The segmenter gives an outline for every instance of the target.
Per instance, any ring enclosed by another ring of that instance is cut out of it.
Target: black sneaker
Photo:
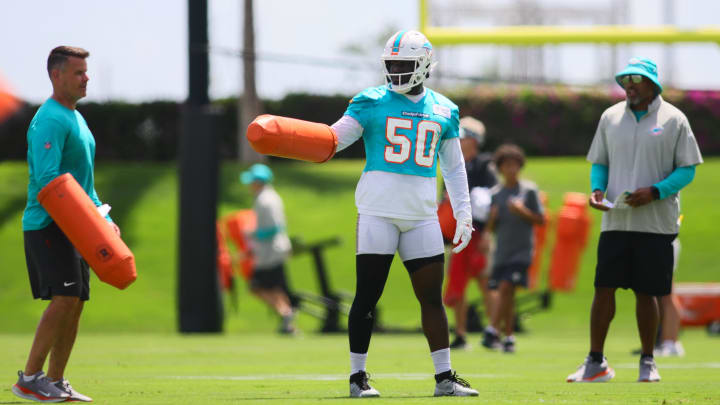
[[[468,382],[457,376],[456,372],[450,370],[443,373],[435,375],[436,385],[434,393],[434,396],[478,396],[478,391],[471,388]]]
[[[513,339],[504,339],[503,343],[502,344],[502,351],[506,353],[515,353],[515,340]]]
[[[453,341],[449,346],[452,349],[465,349],[467,348],[467,344],[466,339],[463,337],[465,336],[457,335]]]
[[[483,331],[483,338],[481,342],[482,346],[492,350],[497,350],[501,348],[500,339],[497,333],[486,330]]]
[[[350,382],[350,397],[358,398],[367,397],[378,397],[380,396],[379,392],[368,384],[369,374],[364,371],[360,371],[351,375],[349,380]]]

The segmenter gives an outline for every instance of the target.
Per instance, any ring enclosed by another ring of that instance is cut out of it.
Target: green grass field
[[[347,377],[348,365],[347,344],[344,336],[306,334],[296,338],[285,338],[266,334],[248,333],[217,336],[179,336],[175,334],[112,334],[80,333],[67,375],[76,389],[95,398],[96,403],[119,404],[170,404],[253,403],[300,404],[334,403],[349,401]],[[504,355],[479,348],[453,353],[453,366],[482,394],[478,399],[433,398],[432,367],[424,340],[420,335],[374,335],[368,362],[374,385],[383,396],[371,403],[404,404],[427,403],[440,404],[465,403],[508,404],[544,403],[639,404],[685,404],[718,403],[720,399],[720,362],[708,354],[718,353],[717,341],[710,341],[701,330],[691,331],[682,336],[690,354],[681,359],[658,359],[663,381],[657,384],[637,383],[637,358],[628,352],[635,342],[634,334],[629,332],[613,333],[607,345],[614,348],[608,354],[617,373],[616,379],[606,384],[568,384],[563,380],[579,363],[586,348],[586,335],[578,330],[560,333],[545,329],[520,338],[516,355]],[[14,371],[23,363],[30,336],[26,334],[2,334],[0,338],[4,378],[0,392],[0,404],[18,403],[10,391]]]
[[[136,257],[139,279],[124,292],[94,280],[68,375],[76,388],[103,403],[212,403],[235,402],[312,403],[340,400],[347,395],[347,337],[315,334],[319,321],[303,313],[298,320],[303,336],[287,340],[274,335],[277,319],[239,284],[237,312],[226,304],[225,334],[214,336],[185,336],[176,334],[177,190],[176,167],[170,164],[97,163],[96,185],[101,198],[114,206],[111,213]],[[612,326],[606,352],[619,377],[612,384],[570,385],[562,381],[582,360],[587,351],[589,306],[591,301],[594,258],[600,216],[593,212],[593,230],[581,265],[577,288],[570,294],[554,294],[552,308],[524,320],[529,333],[519,336],[517,355],[509,356],[477,349],[453,354],[453,366],[483,393],[476,403],[720,403],[720,340],[701,329],[685,330],[681,336],[689,355],[680,359],[659,359],[662,384],[636,384],[636,360],[629,352],[640,345],[636,336],[632,293],[618,292],[618,311]],[[310,242],[339,234],[343,244],[326,251],[332,284],[337,290],[354,291],[354,188],[363,165],[359,161],[338,161],[320,165],[273,161],[278,190],[285,200],[290,234]],[[0,403],[15,403],[9,390],[16,369],[22,368],[37,321],[46,304],[31,300],[25,267],[20,222],[25,196],[27,174],[24,162],[1,162],[0,167],[0,341],[0,370],[7,376],[0,385]],[[683,246],[677,281],[717,281],[716,232],[720,214],[715,205],[720,193],[720,160],[710,159],[697,170],[696,180],[683,193],[684,221],[680,236]],[[373,338],[368,365],[384,398],[380,402],[408,403],[423,402],[445,403],[452,400],[427,399],[432,393],[432,367],[422,335],[378,335]],[[589,165],[581,158],[536,158],[529,161],[524,173],[548,193],[551,211],[557,212],[565,192],[587,190]],[[419,326],[419,314],[405,271],[397,258],[380,305],[383,324],[412,328]],[[236,180],[241,166],[225,163],[221,171],[220,214],[251,206],[251,196]],[[309,255],[291,258],[288,275],[295,289],[318,291]],[[476,289],[470,287],[470,299],[478,297]],[[552,245],[544,253],[547,262]]]

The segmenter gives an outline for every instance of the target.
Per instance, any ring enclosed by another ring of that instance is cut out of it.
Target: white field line
[[[292,381],[344,381],[349,377],[345,374],[254,374],[252,375],[198,375],[176,376],[158,376],[159,379],[188,380],[216,380],[239,381],[283,380]],[[433,375],[426,373],[374,373],[371,377],[379,379],[414,380],[420,380],[431,379]],[[662,360],[659,365],[659,369],[716,369],[720,368],[720,363],[716,362],[696,363],[662,364]],[[512,376],[505,374],[467,374],[463,373],[462,377],[473,378],[503,378]],[[619,369],[635,369],[638,367],[637,363],[621,363],[619,364],[611,364],[612,367]]]
[[[698,363],[686,363],[668,364],[664,364],[662,360],[656,360],[659,370],[666,369],[715,369],[720,368],[720,363],[716,362]],[[614,368],[625,369],[635,369],[638,367],[638,363],[623,363],[615,365],[611,364],[609,365]]]
[[[344,374],[256,374],[252,375],[224,376],[160,376],[156,378],[165,379],[190,380],[222,380],[238,381],[277,380],[323,381],[336,381],[347,380],[348,376]],[[378,373],[373,373],[371,378],[384,379],[411,380],[419,380],[432,379],[433,375],[426,373],[388,373],[384,374]],[[476,378],[499,378],[504,376],[497,374],[464,374],[460,377]]]

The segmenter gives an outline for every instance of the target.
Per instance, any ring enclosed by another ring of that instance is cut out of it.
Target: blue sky
[[[91,79],[88,99],[140,101],[163,99],[182,100],[187,96],[186,0],[130,0],[116,1],[94,0],[24,0],[4,1],[0,18],[0,34],[3,39],[3,50],[0,54],[0,72],[20,97],[33,102],[41,102],[51,93],[44,65],[49,50],[60,44],[82,46],[90,51],[89,72]],[[381,81],[377,44],[379,35],[391,28],[417,27],[417,0],[365,0],[361,2],[337,0],[255,0],[257,51],[266,57],[258,63],[258,91],[262,97],[277,98],[290,91],[351,94]],[[241,91],[241,68],[238,58],[227,54],[241,47],[242,0],[210,0],[211,71],[211,96],[215,98],[233,95]],[[552,79],[571,84],[610,83],[612,66],[603,66],[608,51],[584,45],[554,47],[548,55],[553,60],[546,69]],[[673,85],[681,88],[720,89],[720,47],[716,44],[676,45],[673,61]],[[509,51],[503,47],[473,47],[436,48],[442,68],[449,73],[478,76],[481,72],[508,69]],[[720,2],[712,0],[676,0],[675,24],[683,28],[695,28],[718,23]],[[653,25],[662,23],[661,0],[631,0],[630,21],[638,25]],[[663,47],[658,45],[631,45],[621,48],[619,65],[633,55],[645,55],[657,59],[662,77],[665,60]],[[364,45],[367,51],[366,55],[354,56],[342,51],[350,44]],[[577,4],[569,0],[540,0],[541,4]],[[607,5],[611,0],[585,0],[586,4]],[[487,4],[509,4],[511,0],[485,1]],[[451,82],[434,83],[431,79],[430,86],[463,84]]]

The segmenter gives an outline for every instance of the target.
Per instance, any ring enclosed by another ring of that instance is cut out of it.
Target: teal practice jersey
[[[70,110],[50,97],[38,110],[31,122],[27,134],[28,149],[27,158],[29,170],[28,198],[22,221],[23,230],[37,230],[45,227],[53,220],[37,200],[38,192],[55,178],[64,173],[70,173],[98,207],[101,203],[94,188],[94,171],[95,140],[82,115],[76,110]]]
[[[436,177],[438,155],[441,141],[459,136],[459,108],[445,96],[426,88],[424,97],[416,103],[410,100],[407,96],[388,90],[386,85],[365,89],[353,98],[345,113],[358,121],[363,128],[363,137],[366,155],[366,163],[364,171],[381,171],[427,177]]]

